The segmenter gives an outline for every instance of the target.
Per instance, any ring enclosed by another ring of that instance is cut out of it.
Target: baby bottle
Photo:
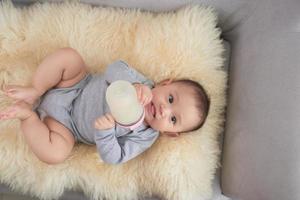
[[[128,128],[132,130],[137,127],[143,122],[145,115],[144,108],[139,102],[137,96],[136,89],[130,82],[122,80],[112,82],[107,89],[106,94],[106,100],[110,109],[112,115],[118,124],[123,127]]]

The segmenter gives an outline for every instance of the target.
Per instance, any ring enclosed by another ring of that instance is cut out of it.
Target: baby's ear
[[[170,79],[165,79],[159,82],[158,84],[161,85],[165,85],[169,84],[173,82],[173,79],[169,78]]]

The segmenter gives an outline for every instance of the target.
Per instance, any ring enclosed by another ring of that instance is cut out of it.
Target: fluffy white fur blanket
[[[175,12],[161,13],[154,13],[137,10],[95,7],[77,3],[49,4],[38,4],[24,9],[16,8],[9,2],[0,3],[0,87],[4,84],[14,84],[29,85],[33,72],[44,57],[50,53],[61,47],[72,47],[79,51],[92,72],[103,72],[106,66],[115,60],[122,59],[156,82],[168,77],[179,78],[189,78],[200,82],[207,90],[211,99],[211,107],[207,122],[202,129],[176,138],[160,137],[151,149],[129,162],[121,165],[111,166],[101,162],[94,147],[81,144],[76,145],[70,158],[62,164],[53,166],[42,163],[32,153],[25,142],[19,128],[19,120],[0,121],[0,181],[9,185],[13,189],[45,199],[58,198],[65,189],[76,189],[81,190],[92,199],[138,199],[139,195],[156,195],[166,199],[206,199],[210,197],[212,190],[212,182],[218,163],[219,150],[218,137],[223,128],[225,100],[226,74],[222,69],[223,62],[222,53],[224,51],[220,37],[220,30],[216,28],[217,17],[212,8],[197,6],[191,6],[183,8]],[[13,101],[0,93],[0,110]]]

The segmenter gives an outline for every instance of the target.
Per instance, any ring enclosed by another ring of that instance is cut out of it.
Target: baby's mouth
[[[155,111],[155,107],[152,101],[151,103],[151,108],[150,106],[151,112],[152,114],[155,119],[156,112]]]

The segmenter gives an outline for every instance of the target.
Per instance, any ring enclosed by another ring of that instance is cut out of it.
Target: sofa
[[[158,11],[174,10],[190,3],[214,6],[219,14],[219,25],[223,31],[222,37],[226,42],[227,69],[229,74],[228,89],[228,101],[226,111],[225,131],[220,141],[222,149],[221,166],[216,174],[213,186],[215,191],[212,200],[291,200],[300,199],[300,173],[299,169],[300,161],[299,153],[300,149],[300,105],[300,15],[300,0],[255,0],[251,1],[233,0],[150,0],[137,1],[131,0],[113,0],[109,1],[101,0],[82,0],[81,2],[96,5],[100,5],[133,8],[141,8],[145,10]],[[8,186],[1,184],[0,188],[1,200],[12,196],[22,199],[33,199],[33,197],[23,196],[10,190]],[[68,191],[59,199],[88,199],[79,191]],[[13,0],[15,6],[26,6],[35,2],[32,0]],[[154,196],[148,199],[156,199]]]

